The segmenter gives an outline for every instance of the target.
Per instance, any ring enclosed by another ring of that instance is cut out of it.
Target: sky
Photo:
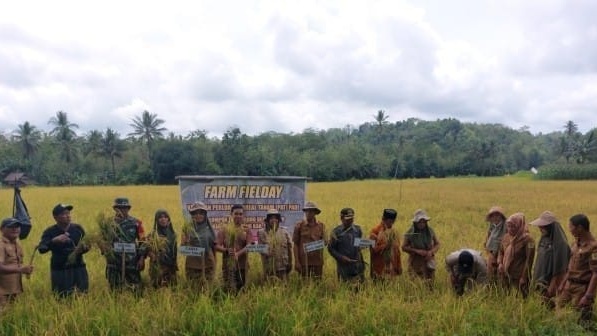
[[[211,136],[219,137],[231,127],[239,127],[243,133],[254,135],[266,132],[299,133],[308,128],[320,130],[372,122],[378,110],[384,110],[390,123],[413,118],[428,120],[455,118],[463,122],[498,123],[517,129],[527,127],[533,133],[559,131],[568,120],[576,122],[583,133],[597,126],[597,0],[479,0],[357,1],[345,0],[199,1],[106,0],[100,1],[39,1],[21,0],[3,4],[0,14],[0,132],[8,134],[27,121],[41,130],[50,131],[49,119],[59,111],[66,112],[70,121],[79,125],[78,134],[110,127],[124,136],[132,131],[131,120],[146,110],[164,120],[167,130],[181,136],[195,130],[204,130]]]

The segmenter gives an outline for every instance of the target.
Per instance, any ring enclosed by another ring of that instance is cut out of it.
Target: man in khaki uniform
[[[222,274],[225,290],[232,292],[238,292],[245,286],[248,266],[247,259],[247,252],[246,248],[250,234],[249,230],[244,227],[244,207],[240,204],[234,204],[231,208],[232,223],[228,223],[216,233],[216,250],[223,253],[222,268]]]
[[[16,218],[6,218],[1,222],[0,229],[3,235],[0,239],[0,311],[2,311],[8,303],[14,300],[16,296],[23,292],[22,281],[22,274],[31,274],[33,270],[32,265],[23,265],[23,251],[18,241],[19,236],[22,224]]]
[[[590,222],[586,215],[582,214],[578,214],[571,217],[569,223],[569,229],[572,235],[576,238],[576,242],[572,244],[571,255],[566,276],[559,289],[560,295],[557,301],[557,306],[560,308],[570,303],[581,313],[579,321],[583,326],[588,327],[592,325],[593,306],[597,284],[597,242],[590,231]]]
[[[304,219],[296,223],[294,228],[293,235],[295,267],[296,271],[300,273],[303,277],[310,277],[321,278],[323,270],[323,249],[312,251],[305,254],[304,244],[322,240],[327,244],[325,233],[325,226],[322,222],[318,221],[316,217],[321,211],[314,202],[307,202],[303,209],[305,215]]]

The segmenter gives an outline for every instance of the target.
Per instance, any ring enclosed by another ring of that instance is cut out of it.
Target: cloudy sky
[[[501,123],[514,128],[528,126],[533,133],[561,130],[567,120],[575,121],[583,132],[597,126],[597,0],[489,0],[291,1],[132,1],[37,1],[21,0],[3,4],[0,14],[0,131],[9,132],[26,121],[43,130],[49,130],[48,120],[59,110],[67,112],[70,120],[80,125],[79,133],[110,127],[125,135],[130,132],[131,118],[147,110],[165,120],[168,130],[183,135],[198,129],[206,130],[209,136],[219,136],[234,124],[250,135],[269,131],[300,132],[306,128],[324,129],[373,121],[373,115],[382,108],[392,122],[414,117],[427,120],[452,117],[466,122]]]

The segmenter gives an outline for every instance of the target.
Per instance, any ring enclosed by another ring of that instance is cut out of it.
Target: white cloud
[[[558,1],[402,1],[224,1],[218,2],[196,1],[106,1],[95,3],[59,0],[53,2],[23,1],[8,3],[0,13],[0,117],[1,129],[13,129],[25,121],[47,130],[47,120],[59,110],[67,112],[71,121],[79,124],[82,132],[111,127],[123,134],[130,133],[130,119],[146,109],[164,119],[169,130],[182,135],[196,129],[206,129],[210,136],[221,134],[234,124],[250,135],[268,131],[299,132],[308,127],[322,129],[367,123],[378,109],[385,109],[393,122],[411,117],[430,119],[451,117],[466,121],[502,123],[516,128],[527,124],[533,132],[559,130],[566,120],[573,119],[585,131],[596,126],[597,26],[593,18],[597,4],[592,0]]]

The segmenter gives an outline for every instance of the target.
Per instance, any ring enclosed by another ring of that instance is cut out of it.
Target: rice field
[[[85,256],[90,276],[90,292],[86,295],[64,300],[56,299],[50,289],[49,254],[34,256],[35,270],[30,279],[24,279],[25,293],[0,316],[0,335],[564,335],[582,335],[583,331],[576,323],[576,313],[570,310],[549,311],[540,305],[538,297],[532,295],[526,301],[492,288],[476,291],[459,298],[452,294],[442,259],[452,251],[464,247],[482,249],[487,225],[484,221],[485,212],[493,205],[502,205],[508,214],[520,211],[526,213],[528,223],[546,209],[553,211],[564,225],[572,214],[583,212],[597,224],[597,203],[594,198],[597,182],[537,181],[519,177],[497,178],[458,178],[442,179],[353,181],[337,183],[307,183],[307,199],[316,202],[323,212],[317,217],[325,223],[328,232],[339,223],[339,210],[344,207],[355,208],[355,220],[366,233],[379,221],[383,208],[397,208],[399,215],[395,225],[401,234],[406,232],[415,209],[424,208],[432,218],[430,223],[441,243],[437,258],[438,266],[434,290],[430,292],[421,282],[411,280],[406,273],[389,283],[374,283],[368,280],[358,292],[337,282],[333,260],[326,251],[324,278],[321,282],[301,281],[294,272],[287,283],[263,283],[259,256],[251,253],[247,289],[237,296],[229,296],[218,290],[219,282],[204,292],[194,292],[184,281],[183,258],[179,258],[179,286],[156,290],[147,287],[141,298],[128,293],[110,294],[104,274],[105,261],[96,247]],[[26,187],[21,191],[33,218],[33,227],[29,238],[21,242],[28,260],[44,229],[54,223],[50,211],[57,202],[73,204],[72,218],[89,232],[99,230],[95,220],[98,213],[110,210],[114,197],[128,196],[132,205],[131,214],[143,220],[146,232],[151,230],[155,209],[166,208],[171,214],[177,233],[181,233],[183,219],[178,186],[126,186],[122,187],[64,187],[58,188]],[[0,210],[5,218],[12,212],[12,188],[0,189]],[[539,229],[530,228],[532,234],[538,241]],[[147,269],[143,274],[145,283],[149,280]],[[403,253],[402,262],[405,268],[407,256]]]

